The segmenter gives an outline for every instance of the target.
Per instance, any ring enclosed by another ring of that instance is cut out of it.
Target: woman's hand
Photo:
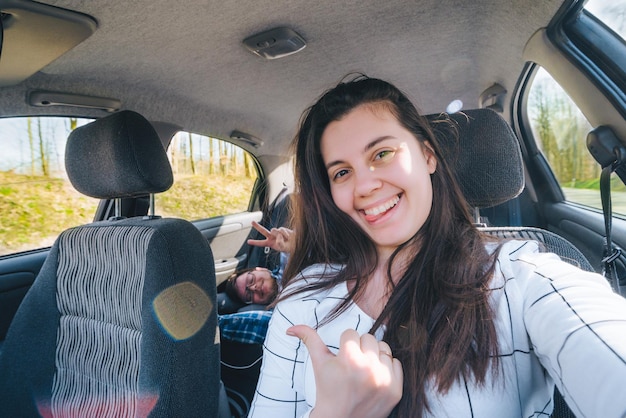
[[[340,337],[340,347],[336,356],[330,352],[315,330],[305,325],[297,325],[288,329],[287,334],[301,339],[308,349],[314,371],[316,386],[316,403],[309,417],[348,417],[371,418],[387,417],[401,398],[403,386],[403,373],[400,361],[394,358],[387,343],[378,341],[370,334],[359,335],[355,330],[345,330]]]
[[[252,221],[252,226],[263,235],[266,239],[259,240],[249,239],[247,243],[254,246],[269,247],[280,252],[290,253],[293,248],[293,242],[292,238],[294,231],[288,228],[283,227],[279,228],[272,228],[270,231],[255,221]]]

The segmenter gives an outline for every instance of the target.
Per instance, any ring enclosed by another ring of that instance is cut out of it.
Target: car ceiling
[[[273,0],[243,1],[189,0],[181,3],[151,0],[119,1],[54,0],[45,3],[87,14],[95,19],[97,27],[93,35],[19,84],[0,88],[0,116],[46,113],[101,116],[106,113],[86,109],[53,107],[45,108],[29,106],[24,99],[31,90],[46,90],[114,98],[120,100],[123,108],[138,111],[151,120],[172,123],[190,131],[226,139],[235,128],[264,140],[264,145],[252,150],[257,155],[284,155],[295,132],[300,115],[322,92],[350,72],[361,72],[391,81],[407,92],[424,113],[442,112],[452,100],[460,99],[466,108],[478,107],[480,93],[495,83],[505,86],[508,101],[524,65],[522,51],[526,42],[536,30],[547,25],[563,0],[484,1],[446,0],[347,0]],[[306,40],[308,46],[298,53],[275,60],[266,60],[249,52],[242,44],[242,39],[280,25],[290,27]]]

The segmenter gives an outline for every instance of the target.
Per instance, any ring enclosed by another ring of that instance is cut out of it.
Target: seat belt
[[[621,294],[619,280],[617,273],[616,262],[617,258],[621,255],[621,249],[613,245],[611,236],[612,222],[611,183],[611,175],[615,172],[626,185],[626,148],[617,137],[609,126],[603,125],[595,128],[588,133],[586,144],[589,151],[602,168],[600,180],[600,186],[601,198],[605,227],[604,249],[602,261],[602,271],[604,276],[610,283],[616,293]]]
[[[612,221],[611,183],[611,175],[626,159],[624,148],[618,147],[615,151],[617,158],[613,163],[606,166],[602,169],[600,180],[600,185],[601,199],[605,226],[604,251],[602,261],[604,277],[608,280],[616,293],[621,294],[619,280],[615,262],[621,254],[621,249],[613,245],[611,237]]]

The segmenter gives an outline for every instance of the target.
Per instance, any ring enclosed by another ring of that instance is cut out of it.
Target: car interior
[[[0,257],[0,416],[106,415],[247,417],[262,362],[262,345],[220,340],[217,315],[264,306],[235,305],[224,296],[225,280],[238,269],[261,266],[276,270],[279,254],[272,249],[248,245],[247,239],[262,237],[252,226],[253,220],[268,228],[290,226],[289,201],[295,190],[291,144],[303,111],[328,89],[353,73],[389,80],[415,102],[444,144],[479,229],[498,238],[533,239],[571,264],[603,274],[616,292],[626,296],[626,161],[626,1],[564,0],[494,2],[370,0],[226,2],[191,0],[182,4],[153,1],[0,0]],[[551,417],[574,417],[557,385]],[[446,114],[455,122],[454,133],[436,123]],[[82,380],[86,368],[93,379]],[[31,188],[42,186],[31,199]],[[96,287],[84,277],[96,277]],[[68,358],[61,371],[55,365]]]

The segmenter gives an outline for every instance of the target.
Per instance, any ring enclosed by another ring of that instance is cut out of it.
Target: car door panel
[[[0,258],[0,341],[3,341],[11,321],[15,314],[22,300],[38,274],[49,252],[49,249],[33,251],[7,256]]]
[[[209,242],[213,253],[216,269],[216,277],[218,285],[222,282],[239,267],[247,266],[247,261],[248,247],[246,242],[252,231],[252,221],[260,221],[262,217],[262,212],[244,212],[237,214],[216,217],[204,220],[195,221],[194,224]]]
[[[580,249],[597,271],[601,273],[604,247],[605,228],[603,214],[564,202],[550,204],[544,204],[544,212],[549,230],[558,234],[567,239]],[[626,248],[626,221],[613,216],[611,237],[614,245],[620,248]],[[619,277],[626,277],[626,257],[623,252],[617,259],[616,264]],[[621,287],[626,287],[626,283],[622,282]]]

